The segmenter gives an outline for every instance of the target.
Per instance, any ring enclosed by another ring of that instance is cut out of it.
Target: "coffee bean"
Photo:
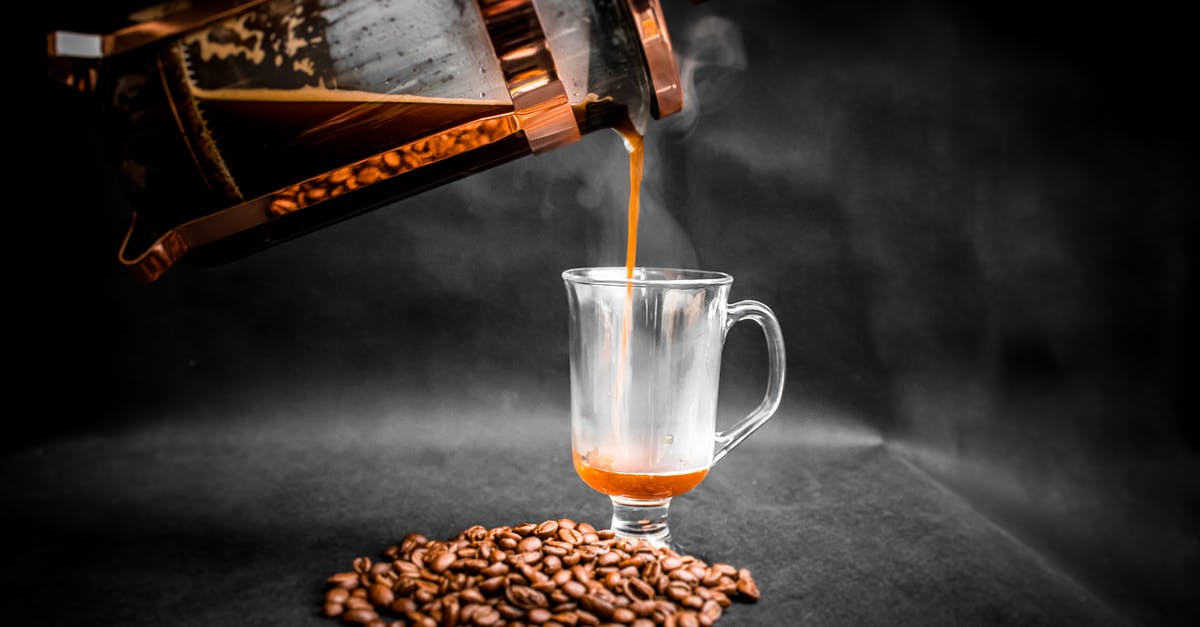
[[[344,611],[344,604],[337,602],[327,602],[323,605],[323,614],[327,617],[333,618],[341,615]]]
[[[509,570],[508,564],[501,562],[497,562],[488,566],[481,571],[482,576],[490,578],[506,575]]]
[[[593,613],[602,618],[607,619],[611,617],[614,610],[614,605],[608,600],[594,593],[589,593],[580,597],[580,602],[583,607]]]
[[[739,573],[739,577],[736,584],[737,589],[740,594],[747,597],[753,601],[757,601],[760,597],[760,593],[756,583],[749,573],[746,569],[742,569]]]
[[[633,600],[638,600],[649,601],[654,599],[656,591],[651,585],[640,579],[632,578],[627,578],[624,583],[624,591],[626,596]]]
[[[700,623],[698,615],[696,612],[688,610],[679,613],[676,618],[676,623],[678,627],[700,627]]]
[[[534,530],[534,534],[543,539],[547,539],[555,536],[559,529],[559,525],[557,521],[553,520],[547,520],[538,525]]]
[[[377,583],[372,585],[369,591],[369,599],[371,604],[382,607],[390,606],[394,599],[394,594],[391,587],[383,583]]]
[[[578,598],[584,595],[587,590],[583,584],[575,580],[571,580],[563,584],[562,588],[565,593],[572,598]]]
[[[553,614],[551,618],[552,622],[565,627],[574,627],[581,622],[577,613],[567,611]]]
[[[560,528],[557,533],[559,539],[571,545],[577,545],[583,543],[583,535],[575,528]]]
[[[479,585],[479,589],[486,594],[493,594],[502,589],[505,585],[506,581],[504,576],[495,576],[481,582]]]
[[[412,597],[400,597],[395,599],[389,607],[390,611],[394,614],[404,614],[408,612],[417,610],[417,603]]]
[[[526,609],[530,609],[539,607],[543,608],[548,607],[549,604],[544,594],[530,587],[516,585],[514,586],[509,586],[506,592],[506,598],[514,605]]]
[[[682,562],[680,558],[674,556],[670,556],[660,561],[660,564],[663,570],[669,573],[681,567],[682,566]]]
[[[632,610],[625,607],[618,607],[613,610],[611,618],[612,621],[618,623],[623,623],[627,624],[631,623],[636,619],[636,615]]]
[[[341,615],[342,620],[349,623],[355,623],[364,625],[379,618],[378,614],[373,610],[369,608],[357,608],[348,610]]]
[[[352,589],[358,587],[359,583],[359,577],[358,573],[352,572],[345,572],[332,575],[326,581],[333,585],[347,589]]]
[[[520,541],[517,548],[521,553],[528,553],[538,551],[542,548],[542,539],[536,536],[529,536]]]
[[[502,618],[511,621],[523,617],[525,614],[525,610],[516,606],[501,602],[496,605],[496,609],[500,613]]]
[[[498,623],[501,619],[500,613],[496,610],[490,607],[485,607],[473,613],[472,618],[472,622],[479,627],[489,627]]]
[[[724,612],[722,608],[716,601],[708,601],[701,609],[699,613],[699,620],[704,627],[710,627],[717,622]]]
[[[359,609],[372,609],[372,603],[365,598],[354,596],[347,598],[344,604],[348,610]]]

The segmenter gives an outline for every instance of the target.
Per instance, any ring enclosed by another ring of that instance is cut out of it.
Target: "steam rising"
[[[651,123],[646,131],[644,173],[642,182],[637,266],[698,267],[698,256],[692,239],[678,221],[672,208],[664,205],[663,152],[669,142],[684,141],[700,122],[703,112],[720,110],[736,92],[735,86],[747,64],[740,30],[732,20],[714,16],[704,16],[687,26],[675,42],[683,95],[683,109],[677,114]],[[601,159],[603,167],[587,168],[582,179],[586,182],[577,193],[574,201],[597,217],[601,226],[595,248],[590,248],[586,263],[590,265],[622,265],[624,256],[628,218],[628,161],[625,154],[614,153]],[[603,136],[604,143],[625,145],[618,134],[616,143]]]
[[[678,59],[681,83],[684,95],[684,106],[681,112],[667,122],[672,129],[688,134],[695,128],[703,112],[718,110],[726,105],[737,94],[736,83],[747,68],[747,61],[740,30],[734,22],[728,19],[710,15],[701,18],[687,28],[681,40],[682,47]]]

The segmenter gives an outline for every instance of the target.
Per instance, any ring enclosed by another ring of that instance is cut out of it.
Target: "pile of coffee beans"
[[[748,570],[723,563],[708,564],[697,558],[639,541],[617,538],[611,530],[598,530],[588,523],[564,519],[489,528],[475,524],[448,540],[433,540],[411,532],[398,544],[387,547],[376,561],[366,556],[354,558],[351,570],[330,575],[321,614],[348,624],[378,627],[526,626],[567,627],[602,625],[693,627],[713,625],[734,601],[753,602],[759,599],[758,587]]]

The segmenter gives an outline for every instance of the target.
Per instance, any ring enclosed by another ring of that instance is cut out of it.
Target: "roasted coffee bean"
[[[327,592],[325,598],[326,603],[330,603],[343,604],[350,596],[350,591],[343,587],[332,587]]]
[[[641,600],[646,601],[654,599],[656,591],[651,585],[640,579],[634,578],[626,578],[623,584],[623,589],[626,596],[632,600]]]
[[[552,615],[551,620],[554,622],[567,627],[573,627],[579,623],[579,618],[578,613],[568,611],[564,612],[560,612]]]
[[[487,606],[486,605],[477,603],[467,603],[461,607],[458,616],[460,623],[466,624],[472,622],[472,620],[474,613]]]
[[[580,597],[580,603],[584,608],[602,618],[607,619],[611,617],[615,608],[612,602],[605,598],[595,593],[589,593]]]
[[[497,562],[488,566],[481,571],[481,573],[484,577],[491,578],[506,575],[509,570],[508,564],[501,562]]]
[[[359,609],[373,609],[372,603],[365,598],[354,596],[347,598],[344,604],[348,610]]]
[[[383,583],[377,583],[372,585],[369,591],[369,602],[375,606],[384,607],[390,606],[394,599],[394,594],[391,587]]]
[[[614,609],[611,618],[612,621],[618,623],[623,623],[628,624],[633,622],[637,617],[633,610],[625,607],[619,607]]]
[[[566,594],[572,598],[578,598],[586,594],[587,590],[586,586],[576,580],[571,580],[562,584],[562,589]]]
[[[358,587],[359,583],[359,577],[358,573],[352,572],[341,572],[328,577],[327,582],[336,586],[347,589],[352,589]]]
[[[706,602],[699,612],[699,620],[704,627],[711,627],[723,615],[723,608],[715,601],[710,601]]]
[[[622,560],[620,553],[613,551],[608,551],[597,558],[597,565],[603,567],[615,565]]]
[[[558,556],[552,555],[545,555],[542,560],[542,568],[548,575],[553,575],[560,571],[562,567],[562,563]]]
[[[487,529],[481,525],[474,525],[469,527],[463,531],[462,536],[463,537],[472,542],[479,542],[485,539],[487,534]]]
[[[690,610],[686,610],[679,613],[676,617],[676,623],[678,627],[700,627],[699,615],[695,612]]]
[[[425,627],[438,627],[436,622],[432,617],[415,610],[405,614],[408,620],[410,625]]]
[[[358,608],[356,609],[349,609],[342,614],[340,618],[345,622],[365,625],[370,622],[379,618],[379,615],[373,610],[369,608]]]
[[[395,614],[404,614],[408,612],[417,610],[417,603],[412,597],[400,597],[395,599],[389,607],[390,611]]]
[[[541,592],[530,587],[524,586],[516,585],[514,586],[509,586],[506,592],[506,597],[510,603],[518,607],[526,609],[530,609],[539,607],[544,608],[549,606],[546,596]]]
[[[553,520],[547,520],[538,525],[532,532],[540,538],[547,539],[552,537],[559,531],[559,525],[557,521]]]
[[[668,586],[666,592],[666,596],[672,600],[678,602],[682,600],[691,594],[691,586],[685,582],[675,581]]]
[[[511,621],[523,617],[525,614],[525,610],[519,607],[502,602],[496,605],[497,610],[505,620]]]
[[[435,557],[429,568],[435,573],[443,573],[457,560],[456,556],[450,552],[443,552]]]
[[[578,625],[592,626],[599,625],[601,622],[600,618],[593,614],[583,609],[578,609],[574,611],[578,618]]]
[[[557,533],[559,539],[571,545],[577,545],[583,542],[583,535],[575,528],[560,528]]]
[[[529,536],[520,541],[517,548],[520,552],[525,553],[540,551],[543,543],[540,537],[534,536]]]
[[[738,592],[756,602],[761,596],[756,583],[751,575],[749,570],[743,568],[738,570],[737,588]]]
[[[498,611],[490,607],[484,607],[472,613],[472,622],[479,627],[489,627],[500,622],[502,617]]]

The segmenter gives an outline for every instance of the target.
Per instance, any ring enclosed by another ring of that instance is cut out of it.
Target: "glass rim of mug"
[[[627,278],[625,266],[604,266],[602,267],[582,267],[567,269],[561,274],[564,280],[573,283],[593,285],[624,286],[630,285],[639,286],[661,286],[670,287],[691,286],[726,285],[733,282],[733,278],[730,274],[714,271],[684,268],[658,267],[634,267],[633,278]]]

